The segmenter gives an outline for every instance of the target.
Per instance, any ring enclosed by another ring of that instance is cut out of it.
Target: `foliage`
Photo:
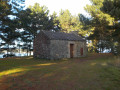
[[[47,7],[43,6],[41,6],[37,3],[35,3],[34,6],[29,6],[27,9],[20,12],[19,13],[20,23],[20,27],[29,32],[31,36],[32,35],[33,35],[34,39],[36,35],[38,30],[47,30],[51,29],[52,26],[48,23],[51,23],[51,21],[50,21],[48,16],[49,10],[48,11]]]
[[[118,0],[104,0],[103,5],[101,9],[102,11],[110,15],[115,18],[116,21],[120,20],[120,1]]]
[[[53,30],[58,31],[60,31],[61,27],[60,29],[60,22],[56,12],[53,12],[53,13],[50,17],[52,21],[53,25]]]
[[[81,23],[82,28],[81,29],[83,34],[81,35],[88,36],[91,34],[92,34],[91,19],[89,18],[88,18],[81,14],[77,15],[79,16],[79,20]]]
[[[78,17],[74,16],[72,16],[70,12],[68,11],[70,10],[61,10],[61,11],[58,18],[60,23],[59,25],[62,31],[65,32],[69,33],[69,32],[73,31],[77,31],[81,32],[81,27],[80,22]]]
[[[19,33],[17,32],[16,31],[18,24],[17,18],[16,15],[17,14],[19,10],[21,10],[23,6],[21,6],[24,1],[25,0],[1,0],[0,3],[0,36],[1,40],[5,42],[7,48],[7,52],[8,52],[10,48],[10,47],[8,46],[13,45],[14,41],[19,37]]]
[[[12,6],[8,4],[7,1],[2,1],[4,0],[0,1],[0,13],[1,11],[0,15],[0,19],[3,20],[5,16],[9,15],[11,11],[10,12],[11,7]],[[1,20],[0,22],[2,22]],[[1,24],[0,23],[0,25],[1,25]]]
[[[103,5],[101,8],[101,12],[102,11],[107,14],[108,14],[115,19],[114,20],[113,22],[114,24],[110,26],[109,24],[109,30],[113,29],[114,31],[112,35],[114,41],[118,43],[116,47],[115,45],[115,50],[119,55],[120,53],[120,47],[119,49],[120,45],[120,33],[119,35],[120,31],[119,29],[120,27],[120,21],[119,23],[120,17],[120,4],[119,6],[120,2],[119,0],[104,0]]]
[[[119,23],[120,17],[120,1],[118,0],[104,0],[103,5],[101,8],[101,10],[105,13],[109,14],[110,16],[114,18],[114,24],[108,27],[111,27],[108,29],[114,29],[113,35],[114,41],[118,41],[116,42],[120,43],[120,33],[119,35],[120,31],[119,28],[120,30],[120,21]],[[117,49],[119,49],[118,47]],[[119,45],[118,46],[119,48]],[[120,52],[120,51],[119,50],[119,52]]]
[[[27,31],[23,31],[19,34],[21,34],[21,38],[20,36],[22,42],[24,42],[22,46],[22,50],[25,51],[26,49],[27,53],[27,57],[29,52],[30,52],[29,56],[30,54],[31,56],[31,52],[33,49],[33,43],[32,45],[33,41],[33,36]]]
[[[92,33],[88,39],[96,41],[95,48],[96,50],[96,48],[100,49],[100,52],[104,52],[102,51],[107,48],[109,49],[113,49],[113,43],[114,43],[112,35],[114,31],[113,29],[109,30],[108,27],[109,26],[113,25],[114,24],[113,20],[114,22],[114,18],[113,18],[108,14],[105,13],[101,11],[101,7],[103,6],[103,1],[105,0],[91,0],[92,5],[87,5],[85,8],[85,9],[91,16],[91,26],[93,29],[93,35]]]
[[[35,3],[34,6],[30,6],[26,9],[19,12],[18,16],[19,18],[18,17],[19,21],[19,29],[23,29],[24,30],[19,33],[21,33],[21,37],[20,37],[21,39],[24,43],[23,47],[22,48],[22,49],[27,50],[27,56],[29,51],[31,56],[31,51],[33,48],[33,41],[39,31],[40,32],[42,30],[49,30],[54,28],[53,21],[53,19],[49,17],[49,11],[47,7],[45,6],[41,6],[37,3]]]
[[[90,52],[91,50],[95,52],[102,52],[106,49],[108,49],[115,53],[115,51],[120,52],[119,48],[120,44],[120,34],[119,36],[120,30],[119,31],[120,25],[120,15],[119,10],[120,12],[119,0],[91,0],[92,5],[86,5],[85,10],[92,16],[88,18],[81,14],[77,16],[72,15],[69,10],[61,10],[58,16],[56,12],[55,12],[51,15],[49,15],[49,11],[47,7],[45,6],[41,6],[37,3],[34,4],[34,6],[30,6],[26,9],[23,10],[24,4],[23,6],[24,0],[2,0],[0,3],[0,37],[6,44],[6,46],[13,45],[14,41],[20,38],[21,42],[24,42],[24,50],[26,47],[27,52],[29,52],[32,48],[33,50],[33,40],[36,36],[36,34],[42,30],[50,30],[66,32],[68,33],[72,31],[76,31],[83,36],[87,37],[89,38],[86,39],[91,40],[92,44],[88,44],[90,48],[89,47]]]

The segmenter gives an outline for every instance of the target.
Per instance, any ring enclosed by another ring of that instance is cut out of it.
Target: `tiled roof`
[[[86,40],[81,37],[81,36],[71,33],[58,32],[46,31],[41,31],[51,40],[63,40],[76,41],[84,41]]]

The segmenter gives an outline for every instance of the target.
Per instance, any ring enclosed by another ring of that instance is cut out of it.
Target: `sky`
[[[78,15],[80,13],[81,14],[85,14],[83,15],[88,16],[88,14],[84,9],[84,7],[88,4],[90,4],[90,1],[88,0],[27,0],[25,1],[26,7],[30,5],[34,5],[35,2],[36,4],[36,2],[40,4],[41,5],[46,5],[44,6],[48,7],[48,9],[50,12],[51,15],[54,11],[58,13],[59,13],[61,9],[65,10],[68,9],[71,13],[73,15]]]

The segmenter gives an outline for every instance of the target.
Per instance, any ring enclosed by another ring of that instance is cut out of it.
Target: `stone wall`
[[[85,57],[87,54],[87,48],[85,40],[84,42],[77,41],[75,42],[76,46],[75,50],[76,54],[75,52],[75,57]],[[83,48],[83,55],[81,55],[81,48]]]
[[[73,41],[59,40],[51,40],[50,43],[50,56],[51,58],[49,59],[55,59],[66,58],[70,58],[70,44],[71,44],[75,45],[73,46],[74,52],[74,57],[79,57],[83,57],[87,55],[87,51],[86,42],[84,41],[85,42],[77,41]],[[80,49],[83,48],[83,55],[81,56],[81,54]]]
[[[37,37],[35,38],[34,43],[34,51],[33,49],[34,53],[34,57],[36,57],[46,59],[57,59],[66,58],[70,58],[70,44],[73,44],[74,53],[73,57],[78,57],[83,57],[87,55],[87,51],[86,42],[84,41],[75,41],[59,40],[51,40],[47,38],[48,37],[43,34],[44,33],[39,33]],[[81,52],[80,49],[83,48],[83,55],[81,56]]]
[[[69,54],[68,49],[68,45],[67,47],[68,43],[69,42],[62,40],[51,40],[50,43],[50,53],[51,59],[57,59],[64,58],[68,58],[68,52]]]
[[[34,57],[46,59],[49,59],[50,57],[50,41],[43,33],[39,33],[38,35],[34,40],[34,48],[33,53],[34,51]]]

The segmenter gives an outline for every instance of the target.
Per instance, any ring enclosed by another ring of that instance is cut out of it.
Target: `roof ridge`
[[[80,36],[77,35],[73,33],[70,33],[60,32],[46,31],[42,31],[49,39],[54,40],[63,40],[76,41],[84,41],[84,39]]]

